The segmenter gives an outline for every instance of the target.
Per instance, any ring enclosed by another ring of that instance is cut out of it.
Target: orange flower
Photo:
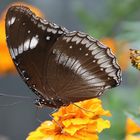
[[[0,62],[0,74],[2,74],[6,72],[10,72],[13,71],[11,72],[15,71],[13,63],[8,51],[8,50],[5,37],[5,26],[4,17],[2,17],[2,19],[0,21],[0,29],[1,33],[0,38],[0,59],[1,57]]]
[[[137,123],[132,120],[133,119],[127,118],[126,125],[126,133],[128,134],[132,134],[140,132],[140,125],[136,124]]]
[[[130,49],[130,57],[132,65],[139,70],[140,70],[140,50],[138,50]]]
[[[5,29],[5,13],[6,15],[5,11],[1,16],[0,21],[0,32],[1,30],[0,39],[0,74],[3,74],[9,72],[15,72],[15,68],[9,53],[6,42]],[[43,16],[43,14],[36,8],[30,5],[29,5],[22,3],[13,3],[17,5],[18,4],[27,6],[39,16]]]
[[[70,105],[65,107],[61,107],[56,113],[52,114],[53,118],[53,120],[51,121],[46,121],[39,126],[35,131],[31,132],[26,140],[98,140],[98,133],[100,133],[103,129],[108,128],[110,128],[110,122],[107,120],[102,119],[101,116],[111,116],[110,112],[109,111],[105,111],[102,107],[101,102],[99,99],[95,98],[93,99],[88,100],[81,102],[79,102],[74,104],[70,104]]]
[[[129,43],[122,41],[116,41],[115,39],[109,38],[102,38],[100,41],[104,43],[106,46],[110,47],[112,51],[116,56],[118,58],[118,62],[122,70],[126,70],[127,66],[128,68],[129,63],[128,59],[129,61],[129,57],[128,44]]]
[[[127,118],[126,125],[126,139],[124,140],[140,140],[140,135],[135,135],[133,134],[140,133],[140,125],[136,124],[136,122],[134,122],[131,118]]]
[[[109,38],[105,37],[107,38],[102,38],[100,41],[104,44],[108,46],[110,48],[114,54],[115,54],[117,50],[116,51],[117,47],[116,49],[117,44],[115,40],[111,38]]]

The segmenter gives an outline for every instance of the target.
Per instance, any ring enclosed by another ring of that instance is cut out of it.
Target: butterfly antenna
[[[61,131],[62,133],[63,131],[63,129],[60,123],[54,119],[52,115],[54,113],[50,113],[52,114],[49,114],[49,117],[60,127]],[[54,111],[53,110],[53,112],[54,112]]]
[[[56,112],[57,111],[59,110],[57,108],[53,108],[53,112],[52,110],[51,115],[52,117],[52,114]]]
[[[13,106],[20,103],[23,103],[25,101],[19,101],[9,104],[4,105],[0,105],[0,107],[6,107]]]
[[[0,96],[13,98],[18,98],[27,99],[31,99],[32,97],[21,96],[15,95],[11,95],[3,93],[0,93]]]

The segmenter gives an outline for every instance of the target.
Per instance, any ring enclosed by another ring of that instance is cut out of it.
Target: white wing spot
[[[49,23],[44,19],[40,19],[40,22],[46,25]]]
[[[50,40],[50,36],[48,36],[47,35],[46,40]]]
[[[63,34],[63,31],[59,30],[61,31],[58,31],[58,34]]]
[[[89,42],[88,40],[84,38],[81,43],[82,44],[84,45],[85,44]]]
[[[71,49],[72,49],[72,46],[68,47]]]
[[[22,23],[23,26],[25,26],[25,23]]]
[[[10,26],[11,25],[14,24],[16,17],[12,17],[11,22]]]
[[[18,48],[18,52],[19,54],[23,53],[23,45],[21,44]]]
[[[105,85],[105,89],[107,89],[111,87],[110,85],[106,86]]]
[[[28,30],[28,34],[32,31]]]
[[[76,42],[76,44],[81,43],[79,42],[83,39],[78,36],[74,36],[72,39],[72,42]]]
[[[99,69],[102,71],[103,71],[103,68]]]
[[[38,35],[34,36],[37,38],[40,36]]]
[[[10,50],[10,53],[13,59],[15,59],[15,56],[12,48],[8,49]]]
[[[34,37],[31,39],[30,48],[33,49],[37,46],[37,45],[39,41],[39,38]]]
[[[38,22],[38,27],[42,29],[44,31],[45,31],[47,27],[45,26],[43,25],[45,24],[39,23]],[[41,19],[40,21],[42,21]]]
[[[93,50],[97,48],[98,47],[94,44],[93,44],[87,49],[89,50]]]
[[[90,42],[87,38],[84,38],[81,43],[81,44],[85,45],[86,48],[88,48],[94,43]]]
[[[18,54],[18,52],[16,48],[13,49],[15,56],[19,55]]]
[[[47,29],[48,32],[53,32],[51,33],[56,34],[57,32],[57,30],[56,29],[48,28]]]
[[[92,38],[94,37],[88,36],[87,35],[88,40],[92,42],[96,42],[96,39]]]
[[[64,37],[64,41],[65,39],[67,43],[71,40],[71,37]]]
[[[86,34],[82,32],[79,32],[77,33],[79,37],[86,37],[87,35]]]
[[[53,23],[53,27],[56,29],[60,28],[59,27],[57,24]]]
[[[24,51],[27,51],[29,49],[30,39],[27,39],[24,44]]]
[[[90,54],[86,53],[85,56],[88,56]]]
[[[11,22],[10,24],[10,20],[8,20],[8,24],[10,27]]]

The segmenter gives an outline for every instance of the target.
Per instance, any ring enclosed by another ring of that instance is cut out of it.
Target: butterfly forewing
[[[36,89],[40,93],[44,96],[46,91],[45,90],[45,85],[44,80],[45,82],[45,78],[44,74],[46,73],[47,60],[48,62],[49,55],[51,48],[59,36],[61,36],[65,31],[66,30],[60,27],[55,24],[45,21],[44,21],[40,18],[36,17],[28,8],[15,6],[16,7],[11,7],[8,11],[6,17],[6,28],[7,40],[10,52],[13,59],[16,65],[17,69],[24,80],[28,85],[28,86],[34,90]],[[48,94],[46,97],[49,96],[49,91]]]

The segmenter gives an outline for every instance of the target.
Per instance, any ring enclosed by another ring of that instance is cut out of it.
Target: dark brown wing
[[[19,73],[24,80],[31,89],[39,96],[43,95],[46,98],[53,96],[48,94],[51,92],[46,93],[45,85],[45,77],[47,62],[53,45],[60,36],[64,33],[65,33],[66,29],[62,28],[61,27],[56,25],[56,24],[45,21],[40,18],[35,16],[35,14],[31,12],[28,8],[20,6],[14,6],[10,8],[9,9],[6,16],[6,32],[8,47],[14,62]]]
[[[109,48],[103,45],[98,41],[96,40],[84,33],[78,32],[72,32],[62,35],[53,46],[53,48],[51,54],[49,58],[46,76],[46,81],[56,94],[58,98],[64,99],[63,100],[67,105],[67,103],[79,101],[91,98],[100,96],[104,91],[106,89],[114,87],[120,84],[121,78],[121,72],[120,68],[117,63],[115,57],[111,52]]]

